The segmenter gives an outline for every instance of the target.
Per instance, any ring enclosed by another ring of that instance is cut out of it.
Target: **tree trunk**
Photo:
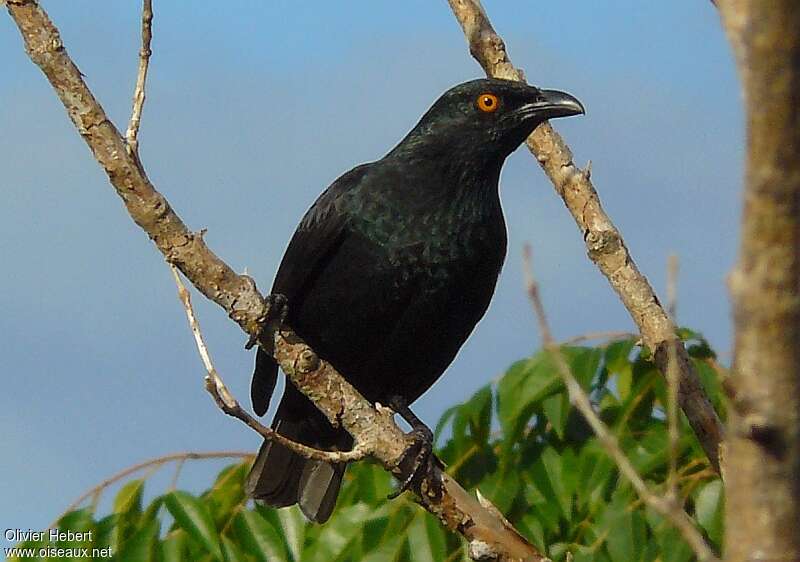
[[[725,463],[727,500],[726,559],[733,561],[756,560],[800,560],[800,2],[796,0],[719,0],[724,23],[735,52],[745,92],[748,155],[739,261],[730,278],[736,336],[732,381],[733,402]]]

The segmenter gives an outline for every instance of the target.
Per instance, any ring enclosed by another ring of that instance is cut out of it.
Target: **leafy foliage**
[[[514,364],[498,382],[479,389],[466,403],[447,409],[436,429],[440,455],[452,475],[467,488],[479,488],[529,540],[554,560],[563,560],[569,551],[577,562],[589,560],[608,562],[687,561],[694,557],[678,533],[660,517],[642,504],[629,484],[623,479],[583,419],[572,408],[551,356],[544,351]],[[241,562],[328,562],[358,560],[369,562],[467,560],[462,539],[445,531],[435,519],[406,496],[390,502],[385,498],[394,487],[389,474],[369,461],[350,466],[334,516],[323,526],[308,524],[296,507],[278,510],[251,505],[242,490],[247,464],[235,464],[224,469],[210,488],[199,496],[173,490],[143,505],[143,480],[131,480],[117,493],[112,513],[101,517],[88,508],[65,514],[58,523],[60,530],[93,531],[91,542],[27,543],[18,547],[109,548],[117,560],[144,562],[187,560]],[[599,347],[563,347],[569,366],[640,473],[654,489],[663,491],[669,468],[668,432],[664,414],[665,382],[649,360],[646,350],[637,350],[631,339]],[[680,499],[712,544],[719,548],[723,535],[723,485],[713,472],[687,424],[682,419],[676,480]],[[681,333],[716,407],[723,408],[713,352],[699,334],[686,330]]]

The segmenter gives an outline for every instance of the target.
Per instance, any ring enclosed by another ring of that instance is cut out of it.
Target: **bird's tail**
[[[246,481],[245,488],[248,495],[273,507],[284,507],[297,503],[307,518],[321,524],[330,517],[337,499],[346,465],[306,459],[278,443],[265,440],[260,449]],[[277,432],[294,441],[327,450],[333,449],[346,450],[352,446],[352,440],[346,432],[332,428],[325,418],[309,403],[312,409],[305,416],[287,415],[285,404],[295,402],[286,395],[299,393],[291,384],[287,384],[287,389],[272,425]]]

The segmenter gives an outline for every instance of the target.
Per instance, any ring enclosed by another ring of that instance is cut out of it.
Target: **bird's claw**
[[[433,434],[427,426],[414,427],[409,435],[411,442],[404,452],[401,460],[398,466],[408,475],[396,490],[389,495],[388,499],[395,499],[405,491],[418,488],[422,481],[432,470],[434,463],[439,460],[433,455]]]
[[[266,322],[270,322],[275,321],[280,326],[284,324],[288,316],[288,299],[285,295],[278,293],[271,293],[265,299],[267,303],[268,307],[266,318]]]
[[[285,295],[278,293],[270,293],[265,299],[267,306],[267,310],[262,324],[262,328],[268,324],[275,323],[279,328],[284,325],[288,316],[288,300]],[[248,350],[255,346],[258,342],[260,335],[251,334],[245,346]]]
[[[398,395],[392,397],[389,401],[390,407],[403,417],[411,425],[412,429],[408,436],[411,442],[404,452],[398,466],[402,474],[408,474],[397,490],[388,496],[388,499],[394,499],[407,490],[411,489],[418,491],[425,477],[431,474],[435,466],[443,469],[444,465],[433,453],[434,435],[430,428],[421,421],[410,409],[407,400],[403,397]],[[441,494],[441,483],[436,478],[430,478],[432,489],[428,491],[438,496]]]

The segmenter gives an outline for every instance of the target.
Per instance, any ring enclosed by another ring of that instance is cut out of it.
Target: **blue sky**
[[[0,319],[4,391],[0,397],[0,527],[43,528],[83,491],[119,469],[144,459],[181,450],[256,449],[258,436],[219,412],[202,388],[202,369],[168,270],[158,252],[130,219],[43,77],[24,54],[16,28],[4,13],[0,18],[0,259]],[[152,180],[192,229],[208,228],[207,241],[231,266],[254,275],[262,289],[269,286],[285,245],[302,213],[331,181],[354,165],[381,157],[400,139],[444,89],[483,74],[469,56],[461,31],[444,1],[308,3],[266,1],[169,3],[156,1],[154,53],[141,135],[141,156]],[[734,261],[739,225],[743,132],[739,90],[729,51],[711,4],[690,0],[643,2],[636,0],[549,2],[486,0],[485,6],[514,59],[534,84],[569,91],[584,101],[588,115],[555,123],[574,149],[579,164],[591,159],[595,184],[638,264],[663,296],[666,256],[676,252],[680,259],[679,322],[704,332],[722,353],[730,350],[731,327],[724,278]],[[416,411],[432,425],[447,406],[463,399],[538,346],[538,333],[522,288],[520,248],[530,240],[549,318],[559,338],[597,330],[632,330],[632,322],[609,286],[586,257],[580,233],[533,159],[522,149],[509,158],[500,185],[511,239],[507,261],[491,309],[442,380],[417,403]],[[44,2],[92,90],[121,129],[127,122],[139,40],[139,2]],[[252,360],[239,329],[216,307],[195,296],[196,308],[218,369],[241,400],[246,401]],[[180,485],[199,491],[221,465],[210,463],[185,466]],[[151,485],[153,494],[169,482],[169,470]]]

